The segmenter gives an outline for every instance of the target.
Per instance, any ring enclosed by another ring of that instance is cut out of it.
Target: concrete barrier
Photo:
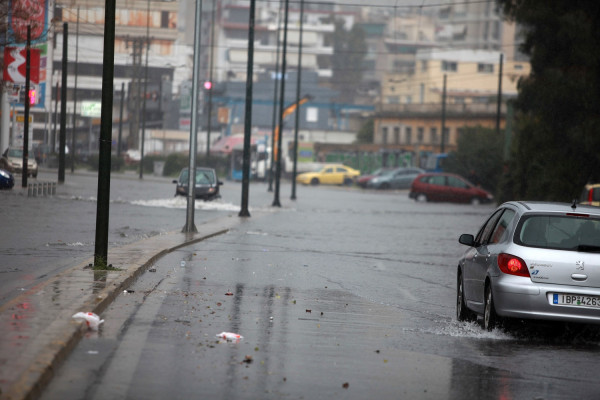
[[[54,196],[56,193],[56,182],[52,182],[40,181],[41,182],[28,183],[28,197],[49,196]]]

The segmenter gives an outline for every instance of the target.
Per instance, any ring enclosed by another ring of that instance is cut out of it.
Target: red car
[[[474,185],[464,178],[458,175],[449,173],[425,173],[420,175],[412,182],[409,197],[419,201],[429,201],[452,202],[478,204],[491,202],[494,199],[492,194]]]

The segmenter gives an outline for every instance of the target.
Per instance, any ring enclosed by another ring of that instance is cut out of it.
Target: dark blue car
[[[13,175],[9,172],[3,169],[0,169],[0,189],[12,189],[15,183]]]

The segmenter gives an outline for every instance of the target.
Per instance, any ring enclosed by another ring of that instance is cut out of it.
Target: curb
[[[239,224],[240,220],[236,218],[226,217],[204,223],[198,227],[199,233],[191,233],[172,232],[165,235],[159,235],[120,247],[109,251],[108,258],[112,265],[123,266],[119,271],[94,271],[88,267],[93,261],[93,257],[86,261],[60,273],[51,279],[35,287],[0,307],[0,317],[4,316],[25,302],[31,301],[32,296],[44,297],[49,286],[61,282],[85,282],[87,295],[82,296],[77,293],[67,293],[64,302],[70,305],[66,307],[55,308],[49,324],[42,328],[38,327],[35,331],[22,333],[31,343],[18,344],[29,347],[35,354],[29,360],[26,367],[19,372],[18,378],[11,382],[7,379],[6,391],[0,391],[0,400],[38,399],[53,377],[55,372],[76,346],[87,330],[82,324],[74,322],[71,317],[77,311],[93,312],[100,315],[122,291],[128,287],[149,267],[157,260],[175,250],[228,232],[232,226]],[[99,281],[103,287],[100,291],[96,291]]]

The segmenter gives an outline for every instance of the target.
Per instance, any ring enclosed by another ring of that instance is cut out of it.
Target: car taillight
[[[498,265],[501,271],[507,274],[528,277],[530,277],[525,261],[518,257],[509,254],[503,253],[498,254]]]

